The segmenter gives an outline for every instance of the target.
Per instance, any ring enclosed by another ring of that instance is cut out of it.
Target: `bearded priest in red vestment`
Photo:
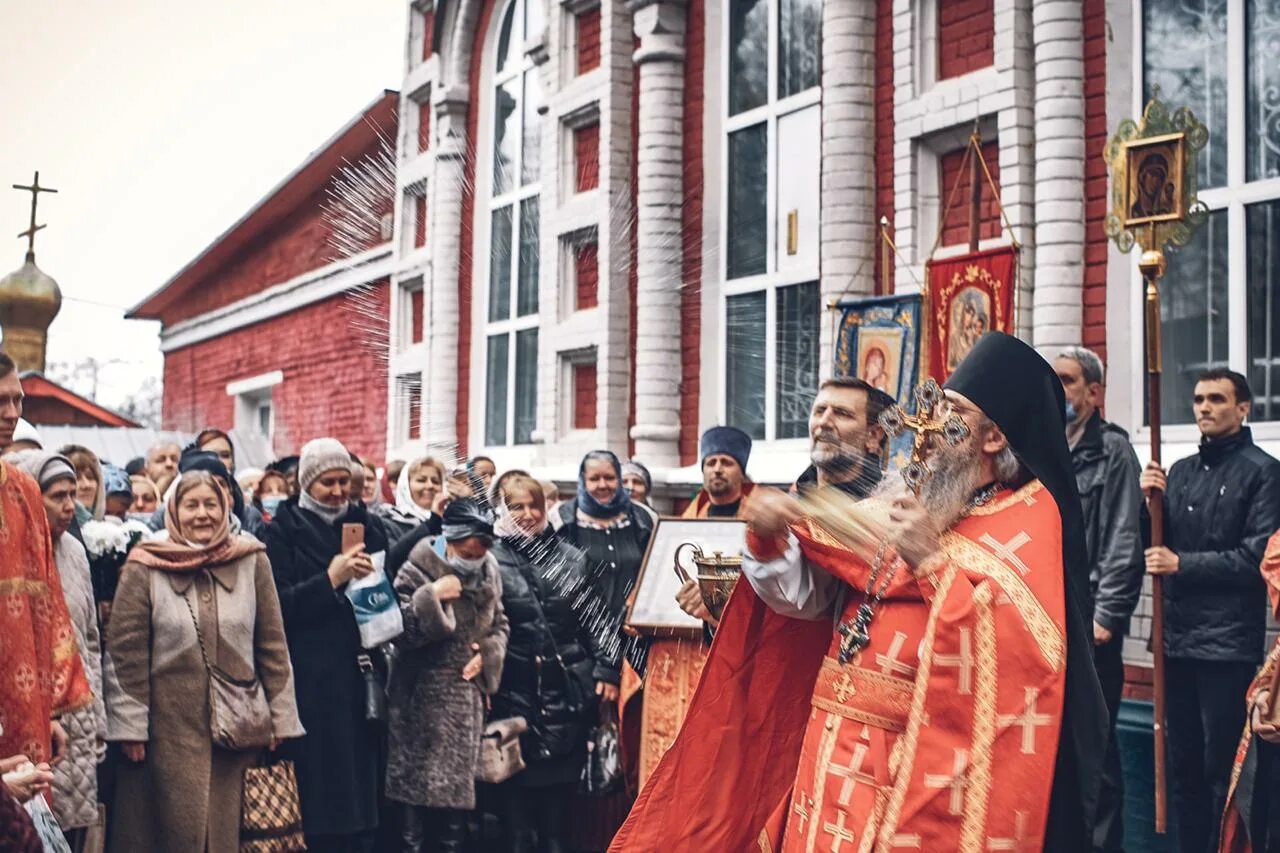
[[[53,718],[88,705],[92,699],[57,570],[41,491],[33,479],[8,462],[0,462],[0,728],[0,758],[22,754],[37,763],[53,759]]]
[[[781,493],[758,489],[744,510],[750,524],[742,582],[728,606],[684,726],[615,839],[612,850],[821,851],[1087,851],[1107,720],[1084,621],[1088,608],[1081,513],[1065,438],[1063,390],[1048,362],[1015,338],[993,332],[981,339],[948,382],[943,414],[962,418],[969,434],[955,446],[937,441],[929,451],[930,474],[918,497],[899,485],[859,508],[879,520],[880,546],[852,548]]]

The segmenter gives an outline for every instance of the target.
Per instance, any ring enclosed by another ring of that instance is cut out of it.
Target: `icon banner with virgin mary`
[[[943,384],[984,332],[993,330],[1014,334],[1014,296],[1017,279],[1017,247],[1009,246],[927,261],[925,311],[927,318],[925,336],[926,374]]]

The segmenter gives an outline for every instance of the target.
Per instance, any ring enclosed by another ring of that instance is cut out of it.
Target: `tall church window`
[[[722,200],[724,231],[721,241],[724,339],[724,420],[760,440],[801,438],[806,435],[808,413],[818,381],[821,300],[818,279],[821,65],[821,0],[736,0],[726,6],[723,160],[726,170]]]
[[[484,332],[485,386],[484,445],[493,446],[530,443],[536,417],[539,304],[539,202],[541,151],[541,131],[538,111],[543,99],[537,68],[521,49],[526,39],[543,28],[538,0],[514,0],[507,5],[496,35],[491,94],[492,139],[487,204],[488,228],[488,268]]]
[[[1169,251],[1169,271],[1162,286],[1163,343],[1162,416],[1166,423],[1187,424],[1193,421],[1190,403],[1196,376],[1208,368],[1225,366],[1247,375],[1254,393],[1253,420],[1280,420],[1280,0],[1141,0],[1143,43],[1140,72],[1144,104],[1158,85],[1161,100],[1172,107],[1189,106],[1209,130],[1209,143],[1199,156],[1199,198],[1211,209],[1210,217],[1185,248]]]

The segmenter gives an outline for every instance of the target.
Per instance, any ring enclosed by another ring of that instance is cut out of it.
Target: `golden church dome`
[[[14,360],[21,371],[32,370],[44,372],[47,335],[48,329],[61,308],[62,296],[58,283],[36,265],[33,253],[28,253],[24,264],[17,270],[0,279],[0,327],[3,331],[3,348]]]

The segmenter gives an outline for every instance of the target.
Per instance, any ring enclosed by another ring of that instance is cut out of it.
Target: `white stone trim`
[[[641,40],[633,58],[639,68],[639,140],[637,156],[637,292],[634,321],[636,329],[636,417],[629,434],[635,442],[636,456],[663,467],[679,463],[680,413],[671,393],[682,372],[680,324],[681,289],[671,284],[682,280],[683,252],[682,228],[683,204],[683,106],[686,7],[683,0],[632,0],[635,35]]]
[[[834,351],[833,327],[826,306],[843,295],[872,295],[879,272],[874,263],[881,211],[876,208],[875,148],[878,135],[875,110],[875,62],[877,10],[876,0],[828,0],[823,4],[821,148],[820,292],[823,309],[819,325],[819,380],[832,374]]]
[[[230,304],[179,322],[162,330],[160,349],[163,354],[232,332],[238,329],[298,310],[306,306],[338,295],[358,286],[391,276],[392,249],[388,243],[365,252],[327,265]]]
[[[282,383],[284,379],[284,375],[281,369],[228,383],[226,387],[226,395],[231,396],[236,396],[258,392]]]
[[[1109,419],[1134,434],[1143,421],[1140,410],[1143,398],[1140,388],[1135,398],[1130,388],[1142,381],[1143,369],[1141,354],[1142,321],[1139,307],[1132,301],[1138,290],[1133,287],[1132,271],[1137,259],[1119,252],[1113,241],[1107,240],[1106,326],[1107,358],[1106,412]],[[1124,118],[1130,117],[1135,95],[1134,63],[1142,60],[1141,18],[1132,0],[1107,0],[1106,11],[1109,38],[1106,57],[1106,123],[1109,135]],[[1111,179],[1108,171],[1107,208],[1111,205]],[[1134,346],[1138,347],[1138,361],[1134,359]]]
[[[1037,263],[1034,293],[1033,336],[1037,347],[1057,348],[1077,344],[1082,340],[1085,224],[1085,163],[1083,23],[1080,0],[1039,0],[1032,9],[1035,65],[1035,228]]]

